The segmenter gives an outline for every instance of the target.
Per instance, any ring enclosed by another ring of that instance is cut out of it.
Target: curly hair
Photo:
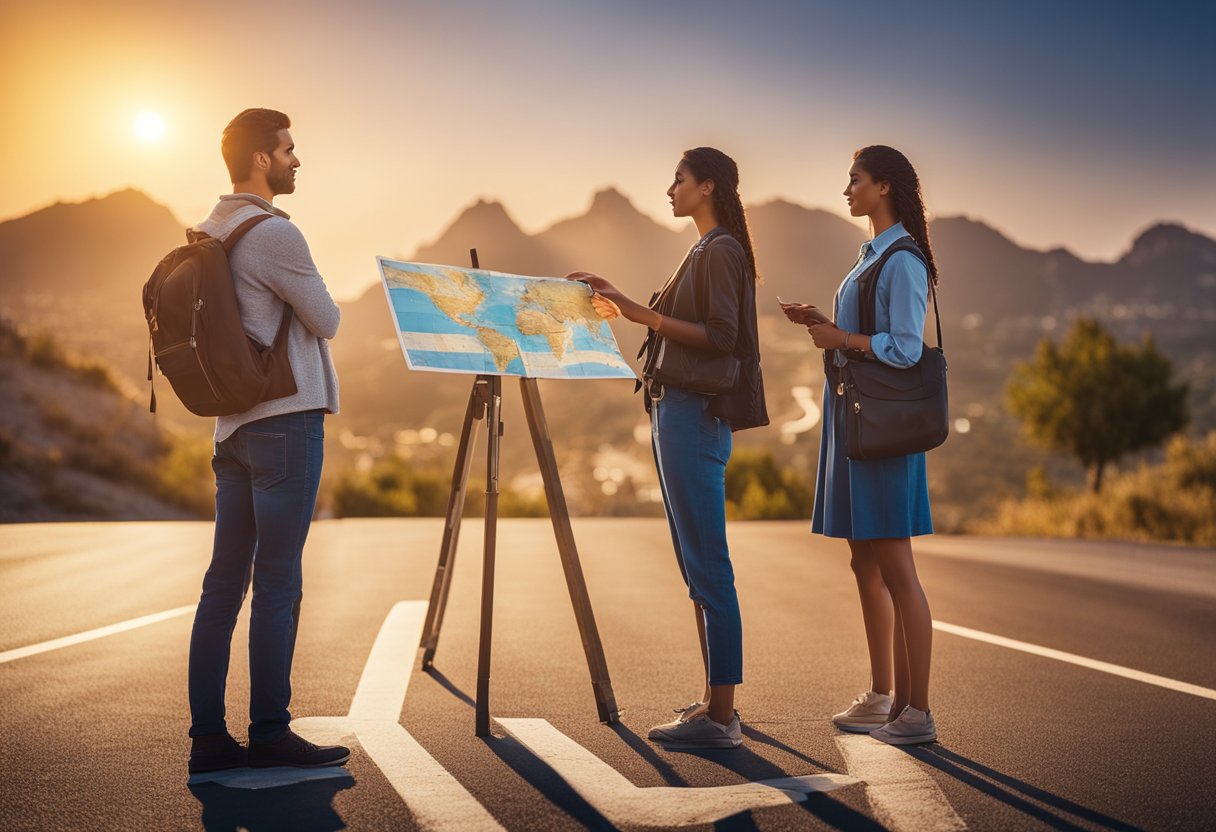
[[[710,147],[697,147],[684,152],[682,161],[697,182],[714,181],[713,206],[716,219],[742,246],[746,254],[754,279],[759,280],[752,240],[745,213],[738,190],[739,182],[738,167],[733,159],[721,151]]]
[[[914,239],[926,259],[930,276],[935,286],[938,284],[938,270],[930,242],[923,197],[919,177],[909,161],[900,151],[884,145],[866,146],[854,153],[853,160],[870,175],[875,182],[886,182],[890,185],[893,208],[896,218]]]

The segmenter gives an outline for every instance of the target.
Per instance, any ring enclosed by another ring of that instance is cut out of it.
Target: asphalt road
[[[670,753],[644,740],[647,729],[699,694],[700,661],[691,614],[662,520],[575,520],[574,529],[623,719],[616,727],[598,723],[587,670],[550,527],[544,519],[500,522],[491,704],[495,736],[481,740],[473,735],[481,545],[481,521],[466,522],[434,673],[421,672],[414,646],[422,605],[431,590],[442,520],[319,521],[305,551],[305,594],[294,669],[293,715],[316,736],[347,736],[354,751],[346,773],[322,772],[322,779],[187,784],[186,660],[191,614],[210,549],[210,525],[197,523],[59,524],[0,527],[0,828],[7,830],[209,829],[288,830],[479,828],[531,830],[661,826],[718,816],[721,829],[1214,829],[1216,818],[1210,783],[1216,772],[1216,552],[1166,547],[948,538],[917,541],[918,563],[936,621],[1114,666],[1116,671],[943,630],[936,632],[932,696],[941,742],[909,753],[837,733],[826,719],[868,684],[860,613],[844,543],[811,536],[805,523],[737,523],[729,530],[745,626],[745,679],[736,702],[746,725],[743,749]],[[247,708],[246,609],[236,630],[228,702],[232,732],[243,739]],[[163,611],[177,611],[162,620],[60,647],[44,643]],[[373,713],[389,716],[333,723],[315,719]],[[1148,680],[1117,675],[1119,668],[1154,675]],[[33,644],[47,648],[30,656],[10,652]]]

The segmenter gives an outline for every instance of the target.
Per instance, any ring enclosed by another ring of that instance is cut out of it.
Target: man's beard
[[[292,168],[288,166],[282,166],[272,165],[267,177],[267,182],[272,191],[275,195],[290,194],[294,192],[295,188],[295,182]]]

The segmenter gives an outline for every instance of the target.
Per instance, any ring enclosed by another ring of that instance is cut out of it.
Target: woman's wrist
[[[846,331],[844,334],[843,347],[847,351],[850,347],[849,342],[851,333]]]

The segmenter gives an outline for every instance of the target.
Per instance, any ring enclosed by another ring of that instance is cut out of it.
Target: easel
[[[424,671],[432,667],[448,598],[475,439],[473,422],[487,419],[487,470],[480,629],[474,731],[479,738],[490,735],[489,692],[500,447],[502,431],[502,377],[494,375],[477,375],[469,398],[456,457],[442,543],[421,642]],[[607,665],[581,567],[536,379],[520,378],[520,387],[527,421],[538,460],[558,549],[591,677],[600,722],[616,723],[620,716],[613,693]],[[480,268],[476,249],[470,250],[473,269]]]

